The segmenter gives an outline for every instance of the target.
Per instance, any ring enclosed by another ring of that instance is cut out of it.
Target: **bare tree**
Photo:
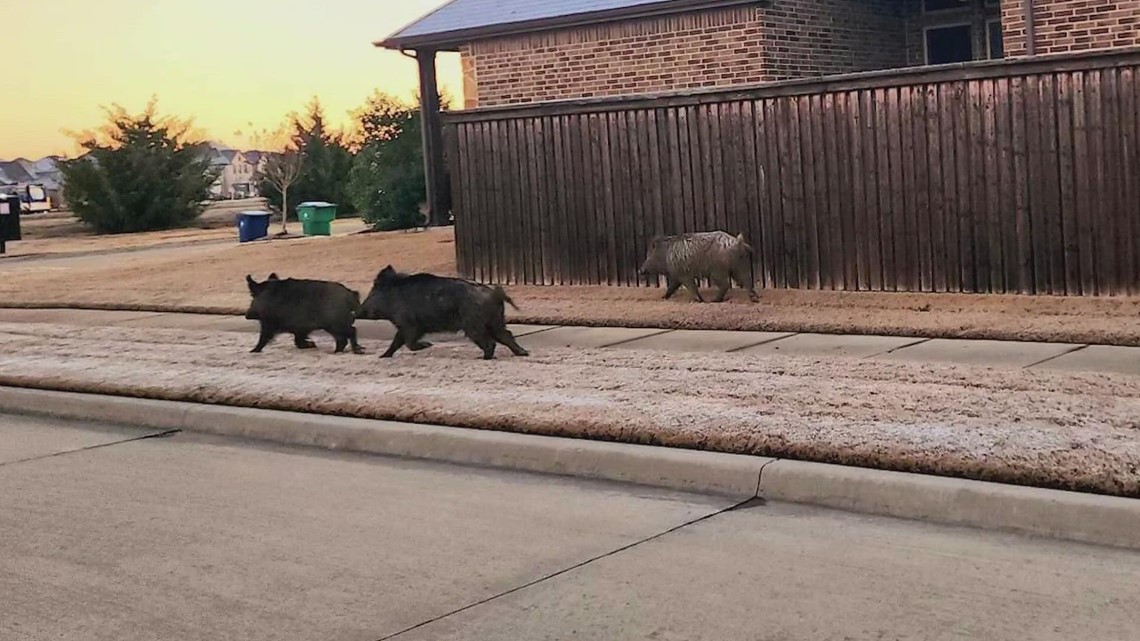
[[[266,162],[263,174],[263,179],[273,185],[282,195],[282,221],[281,236],[288,233],[287,223],[288,219],[288,191],[290,186],[296,182],[301,173],[303,165],[302,155],[295,149],[287,148],[284,152],[271,154]]]

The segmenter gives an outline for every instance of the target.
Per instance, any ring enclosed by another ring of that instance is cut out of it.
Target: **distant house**
[[[1140,45],[1140,2],[1131,0],[560,0],[454,0],[379,43],[386,48],[460,52],[464,78],[464,104],[467,108],[744,85],[863,71]]]

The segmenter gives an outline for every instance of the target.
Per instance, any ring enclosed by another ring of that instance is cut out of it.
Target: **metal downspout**
[[[1024,10],[1025,33],[1026,41],[1026,56],[1036,56],[1035,8],[1033,0],[1024,0],[1023,4]]]

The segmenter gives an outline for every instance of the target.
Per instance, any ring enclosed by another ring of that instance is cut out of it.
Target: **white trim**
[[[968,27],[970,30],[971,61],[975,60],[974,52],[973,48],[975,44],[973,30],[974,23],[971,21],[963,22],[950,22],[927,25],[923,27],[923,42],[922,40],[924,65],[928,66],[931,64],[929,60],[929,50],[928,35],[929,31],[943,29],[958,27]]]

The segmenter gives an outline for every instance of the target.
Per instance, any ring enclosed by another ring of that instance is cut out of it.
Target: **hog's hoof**
[[[515,354],[516,357],[527,357],[531,356],[530,352],[525,350],[523,350]]]
[[[352,353],[356,355],[362,355],[366,354],[366,352],[364,348],[360,347],[355,347],[352,349]]]
[[[410,351],[422,351],[427,349],[433,347],[433,343],[426,341],[420,341],[409,346]]]

